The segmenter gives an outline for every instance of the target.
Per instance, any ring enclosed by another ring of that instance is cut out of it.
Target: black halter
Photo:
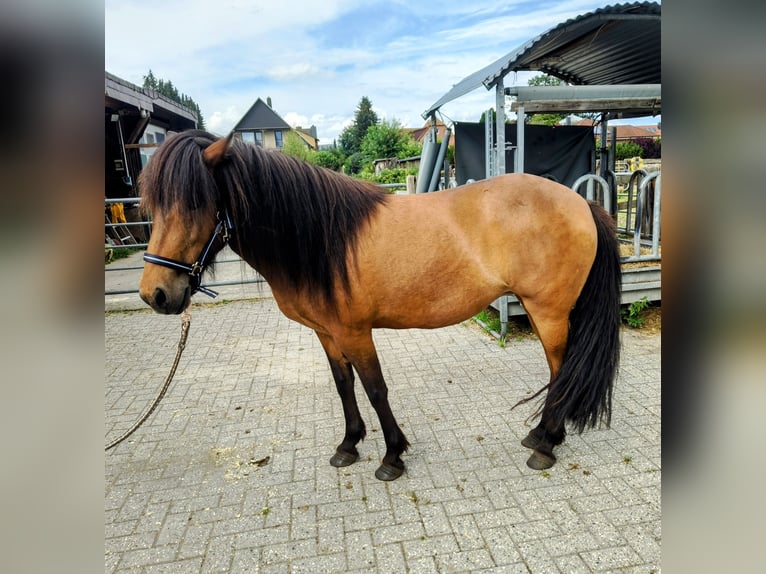
[[[210,263],[212,258],[211,253],[216,240],[220,238],[222,248],[228,243],[233,225],[227,210],[224,209],[223,214],[219,211],[216,216],[218,222],[210,237],[196,261],[191,265],[172,259],[148,253],[143,254],[144,261],[177,270],[187,272],[190,276],[191,295],[199,291],[215,299],[218,293],[201,285],[201,277],[205,269]]]

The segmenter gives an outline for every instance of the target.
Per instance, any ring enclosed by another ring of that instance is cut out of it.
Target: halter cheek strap
[[[186,263],[146,252],[143,256],[144,261],[179,271],[186,272],[190,277],[190,284],[193,294],[199,291],[215,299],[218,293],[201,285],[201,276],[212,258],[211,254],[214,245],[219,238],[222,243],[221,248],[227,244],[230,238],[233,225],[228,212],[225,208],[222,215],[220,211],[216,214],[218,222],[210,237],[196,261],[190,265]]]

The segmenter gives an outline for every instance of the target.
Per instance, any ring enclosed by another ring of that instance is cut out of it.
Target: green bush
[[[639,328],[643,326],[644,322],[644,312],[649,306],[649,301],[647,297],[643,297],[642,299],[635,301],[621,310],[622,321],[632,328]]]
[[[358,152],[348,157],[345,164],[344,169],[346,174],[351,175],[357,174],[361,172],[363,167],[365,163],[365,159],[362,153]]]
[[[414,169],[396,168],[383,170],[377,175],[371,174],[367,179],[375,183],[385,184],[398,183],[406,183],[406,177],[409,175],[416,175],[418,171]]]
[[[661,138],[639,138],[634,140],[642,149],[641,157],[645,159],[661,159]]]
[[[616,144],[615,155],[615,159],[618,161],[628,159],[635,157],[643,157],[643,148],[638,144],[631,141],[619,142]]]
[[[339,151],[334,151],[322,150],[310,155],[309,160],[312,164],[329,169],[334,171],[338,171],[342,165],[343,161],[343,157]]]

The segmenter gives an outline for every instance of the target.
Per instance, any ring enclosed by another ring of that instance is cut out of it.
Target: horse
[[[621,267],[614,221],[604,209],[557,182],[528,174],[507,174],[451,189],[427,194],[393,195],[376,186],[231,137],[220,138],[199,129],[168,136],[142,171],[139,183],[142,209],[154,219],[139,288],[141,298],[159,314],[182,314],[196,291],[210,292],[201,284],[202,274],[226,243],[268,282],[279,309],[289,318],[314,330],[326,355],[345,416],[345,434],[329,461],[336,468],[352,464],[360,457],[356,446],[367,435],[354,392],[355,371],[378,417],[387,450],[374,476],[385,481],[397,479],[406,469],[401,456],[410,446],[390,407],[386,385],[372,335],[373,328],[438,328],[466,321],[504,294],[514,294],[520,301],[543,348],[550,372],[550,382],[512,408],[539,397],[537,409],[530,418],[540,415],[540,421],[521,442],[532,451],[526,465],[540,471],[556,463],[553,449],[564,441],[567,423],[577,430],[610,425],[613,384],[619,361]]]

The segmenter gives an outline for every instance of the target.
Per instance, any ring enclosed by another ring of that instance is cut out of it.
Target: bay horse
[[[537,470],[551,467],[557,461],[552,449],[564,441],[567,422],[579,431],[610,422],[613,383],[619,359],[621,271],[614,221],[603,209],[564,186],[544,178],[523,174],[507,174],[441,192],[412,195],[392,195],[375,186],[236,139],[193,130],[171,136],[159,147],[140,176],[141,207],[154,218],[140,285],[140,297],[158,313],[179,314],[185,310],[194,291],[209,291],[200,285],[201,275],[225,243],[264,277],[284,315],[314,330],[326,354],[343,408],[346,433],[329,462],[336,467],[348,466],[358,459],[357,445],[367,434],[354,393],[355,370],[380,421],[387,451],[375,475],[380,480],[396,480],[406,468],[401,456],[409,445],[392,412],[372,335],[373,328],[437,328],[468,320],[504,293],[517,295],[543,347],[550,371],[549,383],[514,406],[546,394],[534,415],[541,419],[521,443],[532,451],[526,465]]]

